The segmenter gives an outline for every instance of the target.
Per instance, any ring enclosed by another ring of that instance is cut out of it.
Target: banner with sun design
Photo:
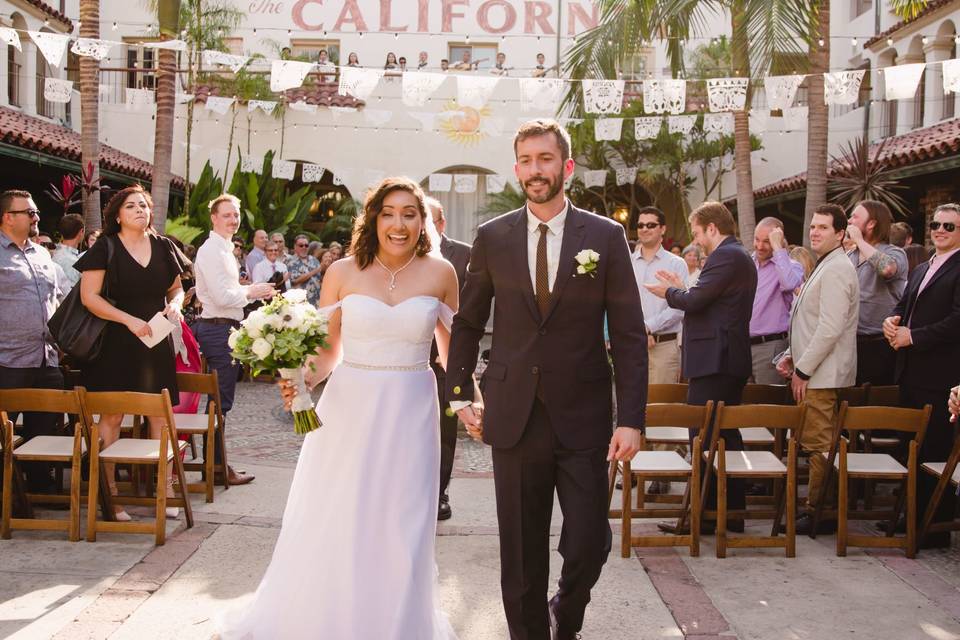
[[[461,105],[454,101],[449,101],[444,105],[444,109],[439,115],[440,124],[439,131],[450,141],[466,146],[474,146],[490,136],[488,121],[492,110],[487,106],[477,108]]]

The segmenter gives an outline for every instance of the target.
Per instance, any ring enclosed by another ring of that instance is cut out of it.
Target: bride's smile
[[[410,259],[423,232],[423,219],[416,196],[403,190],[397,190],[390,193],[384,198],[382,207],[376,219],[378,244],[377,256],[389,267],[398,267]]]

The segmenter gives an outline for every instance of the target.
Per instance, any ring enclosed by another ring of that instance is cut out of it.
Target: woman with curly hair
[[[330,266],[322,285],[320,307],[329,317],[329,348],[319,350],[304,369],[308,385],[330,377],[316,410],[322,426],[305,437],[272,560],[252,602],[237,610],[236,618],[221,624],[221,638],[350,638],[356,640],[446,640],[455,637],[451,626],[434,606],[436,499],[439,489],[439,412],[435,377],[428,364],[433,336],[437,339],[441,360],[445,362],[449,339],[448,320],[458,305],[458,284],[454,268],[439,255],[439,239],[426,212],[423,191],[407,178],[387,178],[369,194],[355,224],[350,255]],[[286,384],[282,392],[288,404],[295,392]]]

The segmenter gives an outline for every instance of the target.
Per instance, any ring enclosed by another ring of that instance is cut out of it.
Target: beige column
[[[953,45],[952,38],[941,37],[935,39],[931,38],[924,48],[925,58],[927,64],[924,75],[925,89],[925,103],[924,126],[930,126],[944,119],[944,106],[947,100],[955,101],[955,94],[952,93],[945,95],[943,89],[942,64],[930,64],[950,59]]]
[[[897,136],[906,133],[914,129],[915,120],[916,98],[912,98],[897,101],[898,114],[897,123]],[[897,59],[897,65],[920,63],[924,62],[923,56],[915,55],[905,54]]]

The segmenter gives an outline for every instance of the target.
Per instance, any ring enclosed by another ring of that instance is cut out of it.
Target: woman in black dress
[[[74,265],[81,273],[81,299],[90,312],[108,321],[99,355],[84,366],[84,382],[89,391],[130,391],[156,393],[167,388],[174,406],[179,402],[176,384],[175,359],[170,337],[149,349],[139,337],[153,334],[147,322],[158,312],[163,312],[172,322],[179,324],[183,295],[180,275],[190,263],[170,240],[156,234],[152,227],[152,203],[149,195],[138,185],[116,192],[104,209],[105,227],[100,238]],[[114,443],[119,437],[122,415],[102,415],[99,424],[104,448]],[[149,417],[150,437],[157,440],[166,424],[163,417]],[[117,495],[113,465],[104,464],[104,470],[112,494]],[[129,514],[117,506],[117,520],[130,520]],[[101,295],[105,278],[112,304]],[[176,517],[180,509],[168,508],[168,516]],[[168,481],[167,495],[172,495],[172,476]],[[112,257],[108,263],[108,242],[112,243]]]

